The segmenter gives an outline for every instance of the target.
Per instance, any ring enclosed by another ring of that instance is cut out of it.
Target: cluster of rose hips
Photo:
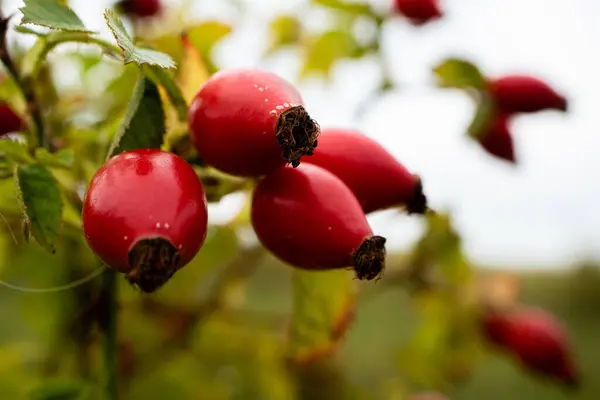
[[[516,162],[512,133],[510,127],[511,117],[517,114],[526,114],[549,110],[567,111],[567,99],[548,84],[537,78],[525,75],[509,75],[489,80],[487,91],[495,107],[492,111],[491,122],[488,129],[478,138],[481,145],[489,154],[512,163]]]
[[[234,69],[217,72],[200,88],[189,108],[189,131],[199,154],[206,164],[232,176],[256,179],[252,200],[251,219],[253,228],[262,245],[281,260],[295,267],[313,270],[353,267],[358,279],[377,279],[384,271],[386,238],[374,235],[366,217],[368,213],[396,206],[404,207],[408,213],[424,214],[427,209],[420,178],[411,173],[377,142],[354,130],[321,129],[304,108],[302,97],[292,84],[272,73],[255,69]],[[208,215],[204,189],[192,167],[175,154],[159,150],[142,149],[122,153],[110,159],[93,177],[84,200],[83,229],[89,245],[107,265],[126,274],[126,278],[145,292],[153,292],[161,286],[180,268],[189,263],[200,249],[206,236]]]

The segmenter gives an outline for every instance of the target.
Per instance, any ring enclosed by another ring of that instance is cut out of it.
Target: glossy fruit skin
[[[162,9],[162,4],[161,0],[124,0],[118,3],[125,14],[133,18],[147,18],[156,16],[161,13]]]
[[[485,151],[498,158],[514,164],[516,161],[513,138],[509,127],[510,117],[506,114],[501,114],[495,117],[490,128],[479,138],[479,142]]]
[[[421,182],[419,177],[411,173],[399,162],[380,144],[356,130],[348,129],[330,129],[323,129],[319,138],[319,145],[312,156],[305,156],[301,161],[322,167],[340,178],[352,191],[360,203],[365,213],[381,210],[410,203],[420,194]]]
[[[284,262],[296,267],[311,270],[318,270],[351,267],[353,253],[365,239],[373,235],[364,213],[358,201],[347,186],[333,174],[319,167],[303,163],[297,168],[286,166],[263,178],[258,184],[253,193],[251,216],[252,225],[262,245]]]
[[[211,166],[231,175],[248,177],[265,175],[286,164],[276,137],[276,127],[278,119],[282,112],[294,106],[304,104],[301,95],[289,82],[272,73],[256,69],[233,69],[221,71],[215,74],[201,87],[191,104],[188,118],[190,131],[199,154]]]
[[[0,137],[12,132],[16,132],[21,131],[24,125],[22,120],[7,103],[0,103]]]
[[[568,103],[566,98],[547,83],[535,77],[524,75],[507,75],[490,81],[490,89],[498,107],[504,112],[511,113],[532,113],[547,110],[553,110],[567,111]]]
[[[422,25],[430,21],[441,18],[443,14],[439,5],[439,0],[395,0],[395,11],[406,17],[413,25]]]
[[[535,308],[524,308],[518,310],[495,315],[494,317],[487,317],[486,327],[487,335],[489,340],[513,354],[525,368],[568,385],[574,386],[578,385],[578,375],[572,357],[567,335],[560,323],[554,316],[543,310]]]
[[[82,215],[84,234],[91,249],[110,267],[118,271],[126,273],[132,268],[129,264],[129,253],[139,240],[158,237],[168,240],[180,254],[179,269],[190,262],[200,249],[205,239],[207,230],[207,205],[203,188],[193,169],[182,159],[171,153],[154,149],[141,149],[122,153],[110,159],[96,173],[90,183],[85,196]]]

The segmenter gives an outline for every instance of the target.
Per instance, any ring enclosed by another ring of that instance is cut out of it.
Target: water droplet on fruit
[[[264,101],[267,102],[268,102],[268,99],[266,97]]]
[[[260,87],[257,89],[261,92],[265,91],[264,90],[264,88]]]
[[[128,236],[124,236],[124,240],[128,240]]]
[[[278,110],[282,110],[284,107],[280,105],[277,105],[276,108]]]
[[[170,228],[170,224],[169,223],[165,223],[164,225],[165,229],[169,229]]]
[[[160,228],[161,226],[161,224],[160,223],[156,223],[156,228]]]
[[[288,103],[284,103],[283,106],[286,107],[290,107],[290,104]]]
[[[184,247],[183,246],[181,243],[178,247],[179,251],[180,250]]]

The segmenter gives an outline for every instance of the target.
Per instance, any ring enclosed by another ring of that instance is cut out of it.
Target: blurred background
[[[600,77],[597,73],[600,3],[593,0],[562,1],[556,0],[441,0],[444,18],[416,28],[400,15],[391,15],[392,0],[369,0],[381,22],[367,15],[353,15],[305,0],[164,0],[165,12],[161,19],[136,27],[147,42],[171,54],[168,36],[209,21],[213,24],[203,32],[215,40],[195,43],[209,68],[254,67],[270,70],[297,84],[313,117],[324,127],[355,127],[384,145],[410,170],[421,175],[431,207],[450,213],[465,262],[472,267],[473,280],[510,288],[511,296],[522,303],[539,305],[557,314],[568,328],[584,381],[580,392],[568,392],[529,375],[508,359],[468,348],[450,370],[440,375],[436,359],[412,361],[410,347],[424,315],[401,285],[363,285],[354,314],[356,320],[339,344],[335,366],[306,383],[319,388],[337,380],[376,399],[394,399],[420,388],[444,391],[452,399],[598,399],[600,384],[594,377],[600,366],[600,352],[596,345],[600,324],[600,213],[593,211],[600,201],[600,136],[597,132],[597,99]],[[298,311],[292,295],[297,288],[290,280],[291,270],[269,255],[257,254],[246,222],[246,193],[233,193],[210,205],[211,233],[199,257],[154,300],[139,300],[139,295],[122,282],[121,364],[127,383],[126,399],[293,399],[279,356],[278,336],[285,332],[288,317]],[[74,290],[51,293],[26,293],[0,286],[0,399],[32,398],[31,391],[51,378],[53,387],[69,387],[76,370],[86,379],[98,375],[95,364],[99,356],[94,334],[85,330],[85,304],[93,303],[95,280]],[[431,69],[450,56],[472,60],[488,77],[518,72],[537,76],[568,96],[569,113],[546,112],[515,118],[513,125],[517,166],[492,158],[464,134],[476,107],[462,91],[437,89]],[[65,45],[51,53],[49,77],[60,100],[54,111],[69,122],[69,135],[78,130],[88,155],[108,141],[135,80],[127,77],[127,69],[109,59],[101,62],[98,49],[85,45]],[[56,255],[46,254],[34,244],[25,244],[7,184],[2,182],[0,210],[8,222],[1,232],[0,279],[28,288],[46,288],[72,281],[93,271],[98,265],[79,237],[66,237]],[[368,216],[375,233],[387,237],[391,270],[405,262],[428,229],[426,221],[390,210]],[[222,272],[239,267],[240,260],[253,265],[253,274],[230,280],[217,293],[230,311],[196,315],[194,303],[206,305]],[[102,15],[112,1],[71,0],[70,4],[88,28],[113,41]],[[273,22],[283,17],[296,17],[303,33],[280,46]],[[171,358],[160,354],[161,347],[185,331],[195,350],[170,349]],[[8,34],[15,51],[34,45],[36,37],[14,32]],[[21,1],[1,1],[5,16],[18,11]],[[92,160],[82,167],[82,177],[90,176],[100,160]],[[115,118],[95,132],[103,112]],[[186,332],[191,317],[203,330]],[[7,83],[2,93],[13,93]]]

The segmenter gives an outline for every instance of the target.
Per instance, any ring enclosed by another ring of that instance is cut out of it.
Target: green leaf
[[[23,13],[22,24],[30,24],[42,26],[54,29],[83,32],[89,32],[75,13],[67,6],[56,0],[24,0],[25,6],[19,9]]]
[[[110,10],[106,10],[104,15],[106,22],[119,46],[123,52],[124,60],[125,64],[131,63],[135,63],[139,65],[148,64],[157,66],[168,69],[175,68],[175,64],[169,55],[153,50],[135,46],[132,39],[127,32],[120,19]]]
[[[203,57],[209,56],[213,48],[218,42],[231,33],[232,27],[225,23],[218,21],[206,21],[189,29],[187,32],[187,36],[192,44]]]
[[[270,43],[268,52],[273,52],[281,47],[298,43],[301,37],[302,31],[302,25],[300,21],[297,17],[290,15],[282,15],[271,20],[269,28],[270,34]]]
[[[38,243],[46,250],[52,253],[55,252],[61,226],[62,211],[63,205],[58,184],[56,180],[48,169],[44,166],[39,164],[17,166],[15,177],[20,201],[25,222],[30,228],[31,233]]]
[[[314,3],[325,7],[354,14],[370,14],[370,7],[368,3],[362,2],[350,2],[338,0],[313,0]]]
[[[466,89],[468,88],[483,89],[487,88],[487,82],[484,75],[480,71],[472,62],[454,58],[450,58],[435,67],[433,71],[438,80],[439,87]]]
[[[145,77],[141,77],[138,82],[123,119],[114,138],[108,153],[109,158],[121,152],[142,148],[160,148],[163,142],[163,137],[166,130],[165,123],[165,115],[162,102],[158,88],[151,80]]]
[[[316,361],[328,356],[334,351],[338,341],[342,338],[353,321],[357,290],[352,274],[345,270],[309,271],[294,269],[293,274],[293,312],[289,335],[289,353],[295,361],[302,364]]]
[[[345,57],[351,57],[357,51],[358,46],[354,38],[349,32],[341,31],[328,31],[317,37],[310,40],[305,49],[306,53],[304,63],[301,74],[303,78],[314,72],[322,75],[329,76],[330,70],[336,61]]]
[[[71,148],[62,150],[56,153],[49,153],[46,149],[38,148],[35,153],[35,156],[38,161],[45,166],[54,168],[71,169],[73,166],[75,158],[75,151]]]
[[[21,142],[6,138],[4,139],[0,139],[0,153],[7,159],[13,162],[18,163],[30,163],[34,161],[34,160],[28,152],[26,144]]]
[[[188,106],[185,98],[174,77],[167,71],[161,68],[154,66],[148,66],[143,69],[147,76],[153,80],[157,85],[161,85],[165,90],[173,107],[176,109],[179,121],[187,121]]]

